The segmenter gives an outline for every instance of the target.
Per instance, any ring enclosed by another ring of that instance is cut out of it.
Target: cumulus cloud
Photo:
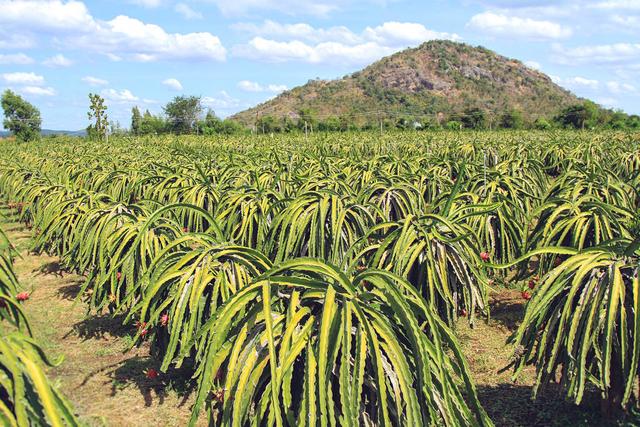
[[[596,80],[586,78],[579,76],[564,78],[552,75],[550,77],[554,83],[570,89],[579,89],[588,88],[594,90],[598,88],[600,83]]]
[[[238,83],[238,87],[242,90],[248,92],[266,92],[279,93],[287,90],[287,86],[285,85],[269,84],[264,86],[256,82],[251,81],[247,80],[243,80]]]
[[[554,56],[551,58],[556,62],[569,65],[582,64],[615,64],[626,63],[632,61],[640,61],[640,43],[618,43],[614,44],[588,45],[571,48],[566,48],[557,44],[553,45]]]
[[[334,1],[300,0],[235,0],[231,1],[227,0],[207,0],[211,3],[215,4],[225,16],[231,16],[246,15],[250,12],[255,11],[275,11],[284,13],[290,15],[303,15],[326,16],[339,8],[338,2]]]
[[[163,2],[163,0],[130,0],[131,3],[147,8],[156,8],[160,6]]]
[[[437,39],[459,40],[461,38],[456,34],[432,31],[420,24],[412,23],[388,22],[376,27],[368,27],[359,34],[353,32],[345,27],[333,27],[325,29],[317,29],[307,24],[282,25],[269,20],[262,25],[242,24],[235,26],[236,29],[242,29],[258,34],[245,44],[233,46],[233,54],[240,57],[273,62],[298,61],[312,63],[337,63],[364,64],[404,48],[417,45],[428,40]],[[267,33],[272,38],[266,38]]]
[[[625,94],[636,93],[637,90],[635,86],[627,83],[623,83],[615,81],[608,81],[606,84],[607,89],[612,93],[617,95],[618,94]]]
[[[7,84],[31,85],[38,86],[44,85],[45,81],[44,77],[36,74],[32,72],[15,72],[11,73],[6,73],[0,74],[0,78]]]
[[[107,80],[91,76],[86,76],[81,79],[81,80],[86,83],[90,85],[95,87],[100,86],[108,85],[109,82]]]
[[[72,65],[73,63],[72,61],[61,54],[58,54],[48,58],[43,61],[43,65],[51,67],[68,67]]]
[[[640,1],[636,0],[610,0],[606,1],[598,2],[589,6],[590,7],[595,9],[614,10],[626,9],[627,10],[640,10]]]
[[[202,97],[201,101],[204,106],[213,110],[222,117],[224,117],[234,112],[250,107],[250,105],[241,101],[238,99],[231,96],[224,90],[213,96],[206,96]]]
[[[30,86],[25,86],[18,89],[18,92],[29,95],[42,96],[54,96],[56,93],[54,89],[50,87]]]
[[[76,1],[64,2],[57,0],[34,0],[14,1],[0,0],[0,25],[16,34],[24,35],[25,39],[33,38],[33,33],[55,35],[58,43],[68,48],[104,54],[114,58],[127,59],[135,61],[180,60],[209,60],[224,61],[226,56],[226,50],[218,38],[209,32],[177,33],[169,33],[160,26],[146,23],[124,15],[120,15],[108,21],[96,20],[88,11],[84,3]]]
[[[541,70],[542,67],[540,63],[535,61],[524,61],[524,64],[528,67],[535,70]]]
[[[126,89],[118,90],[111,88],[101,91],[101,95],[108,101],[118,104],[129,104],[134,103],[140,100],[140,98],[134,95],[130,90]]]
[[[33,59],[27,55],[23,53],[19,53],[15,54],[0,54],[0,65],[26,65],[34,63]]]
[[[492,12],[484,12],[473,16],[467,24],[468,27],[484,34],[497,37],[516,37],[540,40],[551,39],[560,39],[569,37],[572,33],[572,30],[557,23],[545,20],[538,20]]]
[[[203,19],[203,15],[199,12],[194,10],[188,5],[184,3],[179,3],[175,5],[174,10],[188,20],[192,20]]]
[[[178,91],[182,91],[183,89],[181,82],[174,78],[168,78],[163,81],[162,84],[173,90]]]

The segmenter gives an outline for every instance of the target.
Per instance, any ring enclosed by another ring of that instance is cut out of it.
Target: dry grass
[[[16,258],[14,266],[22,287],[33,292],[30,299],[24,307],[35,335],[48,355],[54,358],[64,356],[63,363],[49,371],[49,375],[59,383],[59,387],[72,402],[82,422],[91,426],[174,426],[185,425],[190,415],[191,400],[185,378],[177,374],[163,375],[154,380],[146,379],[146,369],[159,367],[149,356],[149,349],[145,346],[126,352],[134,331],[122,326],[121,320],[107,314],[87,315],[84,303],[73,304],[84,278],[59,271],[56,258],[43,255],[35,255],[28,252],[30,233],[19,224],[7,222],[1,225],[21,254],[21,258]]]

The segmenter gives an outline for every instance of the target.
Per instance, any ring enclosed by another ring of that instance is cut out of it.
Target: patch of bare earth
[[[83,281],[82,277],[61,271],[56,257],[28,253],[31,233],[19,224],[7,221],[1,225],[22,255],[13,263],[21,285],[25,290],[32,290],[31,298],[25,303],[24,308],[35,336],[46,352],[53,359],[63,356],[62,362],[48,372],[72,403],[82,423],[91,426],[179,426],[186,424],[191,414],[192,391],[189,387],[188,376],[178,373],[162,374],[156,379],[146,378],[146,371],[150,368],[159,369],[159,364],[149,356],[148,345],[127,351],[135,331],[128,327],[123,327],[121,319],[107,314],[87,314],[85,303],[75,301]]]

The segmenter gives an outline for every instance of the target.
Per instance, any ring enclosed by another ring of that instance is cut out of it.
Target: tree
[[[565,127],[572,127],[576,129],[581,129],[593,127],[596,125],[599,114],[599,107],[594,103],[590,101],[586,101],[583,103],[570,106],[564,109],[556,119],[558,123]]]
[[[521,112],[517,110],[513,109],[504,113],[500,119],[500,127],[507,129],[521,129],[524,124],[524,120]]]
[[[270,115],[266,115],[259,118],[257,122],[257,129],[258,133],[269,133],[280,132],[281,130],[280,124],[278,120],[274,116]]]
[[[15,135],[17,139],[24,141],[29,141],[35,139],[40,135],[41,125],[41,118],[39,110],[20,96],[10,90],[6,90],[3,94],[1,99],[1,103],[5,118],[3,124],[4,128],[9,130]]]
[[[106,113],[107,107],[104,98],[97,94],[89,93],[90,105],[88,115],[88,119],[94,121],[94,123],[89,125],[87,129],[88,136],[93,139],[103,139],[107,137],[108,123],[108,118]]]
[[[314,114],[312,110],[308,108],[303,108],[298,113],[299,118],[298,121],[298,129],[312,131],[318,127],[318,121]]]
[[[161,117],[152,115],[147,109],[142,118],[139,131],[141,135],[153,134],[157,135],[165,132],[167,127],[165,122]]]
[[[175,133],[182,134],[192,133],[195,128],[199,117],[202,113],[203,109],[200,97],[192,96],[176,96],[173,100],[166,105],[163,109],[166,115],[170,129]]]
[[[535,129],[542,130],[548,130],[552,128],[552,126],[550,122],[544,118],[540,118],[536,119],[533,125]]]
[[[142,116],[137,106],[136,106],[132,108],[131,129],[131,133],[134,135],[139,135],[140,133],[140,127],[142,119]]]
[[[636,115],[631,115],[627,118],[626,125],[627,127],[631,129],[640,129],[640,116]]]
[[[476,107],[466,109],[460,118],[460,120],[465,128],[474,129],[485,129],[487,120],[486,116],[483,110]]]

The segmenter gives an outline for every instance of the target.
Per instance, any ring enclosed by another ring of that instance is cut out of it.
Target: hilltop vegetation
[[[491,122],[495,128],[501,116],[516,110],[528,124],[542,118],[549,121],[563,109],[580,101],[574,95],[552,82],[548,76],[526,66],[519,61],[501,56],[487,49],[449,41],[437,40],[428,42],[416,48],[408,49],[385,58],[351,75],[334,81],[313,80],[302,86],[290,90],[263,104],[237,114],[233,118],[252,126],[258,117],[271,116],[278,118],[298,116],[300,111],[311,111],[321,121],[333,117],[348,121],[360,127],[368,125],[375,127],[381,119],[395,121],[403,116],[441,126],[448,121],[457,120],[471,110],[478,109],[487,117],[487,128]]]

